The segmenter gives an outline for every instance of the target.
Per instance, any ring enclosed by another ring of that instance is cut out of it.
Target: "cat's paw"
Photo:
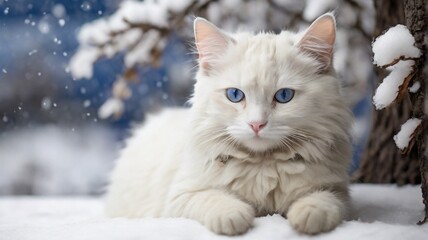
[[[287,214],[287,217],[292,227],[296,230],[301,233],[310,234],[316,234],[329,231],[333,229],[340,224],[343,218],[343,211],[341,208],[341,203],[337,204],[337,198],[336,201],[326,201],[326,199],[318,199],[314,197],[307,197],[302,199],[297,200],[290,208]]]
[[[252,225],[253,221],[255,217],[255,210],[249,205],[239,200],[236,200],[231,202],[219,202],[208,211],[205,216],[204,224],[212,231],[218,234],[229,235],[236,235],[241,234],[247,231]]]

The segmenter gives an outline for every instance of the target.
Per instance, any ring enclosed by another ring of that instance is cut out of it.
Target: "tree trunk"
[[[399,132],[401,126],[412,114],[412,104],[411,99],[407,98],[402,101],[392,105],[381,111],[373,111],[372,130],[365,151],[362,156],[359,168],[353,177],[357,182],[372,183],[396,183],[400,185],[411,183],[415,184],[420,182],[419,168],[417,151],[412,150],[408,156],[401,156],[400,150],[396,147],[392,137]],[[374,0],[376,11],[376,25],[374,35],[376,37],[382,34],[383,31],[397,24],[405,24],[404,5],[404,1]],[[386,71],[378,68],[375,70],[379,79],[383,79],[386,75]]]
[[[426,34],[427,19],[426,12],[426,0],[405,0],[405,11],[406,25],[414,36],[416,48],[417,47],[422,50],[422,56],[416,63],[416,72],[412,82],[420,82],[421,86],[419,91],[411,95],[410,97],[413,104],[413,116],[424,120],[425,124],[421,134],[417,138],[417,142],[412,150],[417,154],[420,166],[421,182],[421,186],[423,198],[423,202],[425,206],[425,218],[419,222],[419,224],[426,223],[428,216],[428,159],[426,155],[426,139],[427,135],[426,124],[426,119],[424,110],[425,108],[425,101],[427,81],[424,70],[426,58],[426,45],[424,37]]]

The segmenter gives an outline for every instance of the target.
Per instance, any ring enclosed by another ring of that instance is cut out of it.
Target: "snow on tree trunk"
[[[369,144],[380,142],[386,144],[370,145],[362,162],[360,170],[355,177],[360,180],[367,181],[407,183],[407,181],[402,182],[398,179],[385,179],[377,177],[385,165],[389,166],[386,171],[394,170],[394,174],[402,174],[400,166],[407,165],[413,172],[407,172],[406,180],[412,180],[417,171],[414,167],[415,163],[419,164],[423,200],[425,207],[425,218],[418,223],[421,224],[427,222],[428,212],[428,166],[426,154],[426,125],[425,108],[426,78],[423,71],[425,64],[425,49],[424,36],[426,28],[426,0],[406,0],[403,7],[391,6],[401,2],[383,1],[377,2],[378,23],[377,30],[390,27],[391,22],[391,10],[399,11],[404,10],[404,14],[398,22],[405,22],[406,26],[399,25],[390,29],[376,40],[373,44],[374,58],[374,63],[383,68],[393,67],[392,71],[379,86],[373,99],[377,110],[387,108],[383,111],[375,112],[375,124]],[[397,161],[396,157],[388,159],[386,153],[397,152],[392,146],[390,137],[391,129],[397,129],[402,123],[401,130],[393,137],[397,146],[401,151],[401,159]],[[396,116],[401,121],[377,121],[377,118],[393,120]],[[401,116],[397,116],[393,114],[397,109],[402,111]],[[390,130],[381,135],[379,129],[383,130],[386,128]],[[418,86],[407,89],[410,84]],[[379,156],[372,156],[371,153],[380,154]],[[403,125],[403,117],[407,120]],[[412,118],[408,119],[410,114]],[[409,183],[418,183],[413,181]]]
[[[353,177],[355,181],[367,183],[396,183],[400,185],[411,183],[416,184],[420,182],[419,166],[417,156],[413,151],[407,156],[402,156],[400,151],[396,146],[393,140],[393,136],[399,132],[400,126],[410,118],[412,114],[412,105],[410,99],[406,98],[402,101],[394,104],[380,111],[373,111],[372,129],[366,147],[361,159],[359,168]],[[405,23],[404,8],[404,1],[374,0],[376,15],[376,24],[373,36],[379,36],[387,29],[396,25]],[[376,72],[379,80],[384,79],[387,74],[386,69],[376,68]]]
[[[427,134],[426,123],[426,113],[425,111],[426,97],[427,76],[425,71],[426,69],[426,49],[427,43],[425,38],[427,27],[427,18],[426,14],[427,10],[427,0],[405,0],[405,9],[406,25],[410,30],[415,39],[415,46],[420,49],[422,49],[422,56],[416,60],[416,65],[415,75],[413,78],[413,82],[420,82],[419,90],[412,94],[410,94],[411,101],[413,105],[413,116],[422,119],[421,133],[417,135],[416,143],[412,150],[418,158],[421,177],[421,185],[423,200],[425,207],[425,216],[418,224],[422,224],[426,222],[428,218],[428,163],[426,141]]]
[[[412,118],[408,120],[401,126],[400,132],[396,135],[394,136],[394,140],[396,144],[397,147],[403,152],[407,152],[407,150],[411,149],[413,145],[415,138],[419,132],[421,128],[421,126],[422,120],[417,118]]]

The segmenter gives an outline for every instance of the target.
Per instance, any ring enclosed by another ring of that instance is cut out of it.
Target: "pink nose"
[[[253,122],[249,123],[249,124],[253,131],[257,134],[262,128],[266,126],[267,122],[261,123],[263,122]]]

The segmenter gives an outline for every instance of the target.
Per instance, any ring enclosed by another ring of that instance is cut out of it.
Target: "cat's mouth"
[[[253,136],[246,139],[241,140],[241,143],[247,148],[252,151],[257,152],[264,152],[274,148],[278,145],[276,141],[264,137],[259,134],[254,134]]]
[[[301,146],[305,144],[305,139],[302,137],[297,138],[292,135],[285,136],[285,135],[275,137],[269,135],[265,137],[263,133],[255,134],[248,135],[243,138],[237,138],[239,144],[247,149],[252,152],[259,153],[267,152],[280,149],[283,151],[291,151],[293,152],[301,148]]]

